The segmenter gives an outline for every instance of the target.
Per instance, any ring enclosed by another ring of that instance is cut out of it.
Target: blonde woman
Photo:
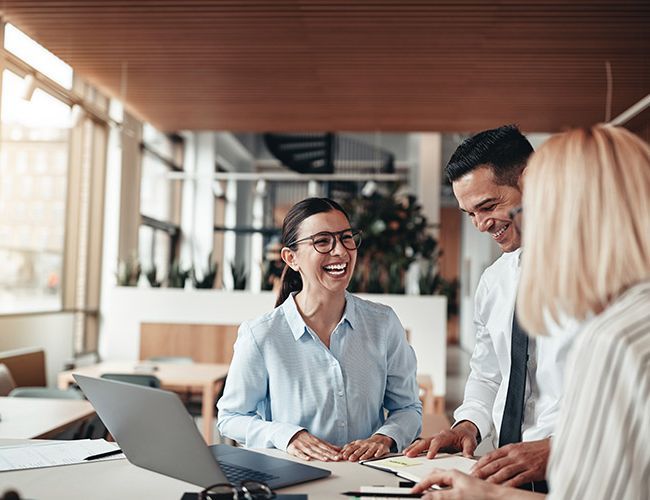
[[[551,499],[630,499],[647,500],[650,496],[650,146],[626,130],[601,125],[585,130],[576,130],[554,136],[533,155],[525,174],[523,215],[524,221],[522,275],[517,305],[522,325],[529,331],[543,333],[551,320],[558,321],[567,316],[586,322],[575,341],[568,365],[567,382],[557,433],[553,439],[548,473]],[[414,489],[422,492],[435,483],[451,488],[428,493],[425,498],[442,499],[538,498],[542,495],[491,484],[457,472],[434,472]]]

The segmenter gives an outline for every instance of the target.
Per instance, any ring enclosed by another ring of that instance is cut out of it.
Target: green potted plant
[[[137,255],[134,253],[129,258],[120,260],[118,263],[118,269],[116,274],[117,280],[117,284],[120,286],[137,286],[141,271],[141,266]]]
[[[209,289],[213,288],[218,269],[218,265],[216,263],[213,258],[213,254],[211,251],[208,257],[208,261],[207,270],[203,274],[202,278],[197,277],[196,268],[192,268],[191,277],[194,288],[199,289]]]
[[[354,291],[373,293],[405,293],[405,274],[411,264],[419,259],[437,261],[438,255],[437,241],[430,235],[426,217],[422,213],[421,207],[411,195],[398,196],[396,186],[384,193],[377,189],[371,196],[362,196],[349,200],[345,205],[352,227],[363,229],[363,241],[359,249],[357,266],[352,281]]]
[[[161,287],[162,283],[162,280],[158,280],[157,275],[157,268],[155,264],[149,269],[149,270],[145,272],[145,276],[147,280],[152,288],[157,288]]]
[[[238,265],[231,263],[231,270],[233,281],[233,286],[234,290],[245,290],[247,281],[247,274],[246,269],[244,264]]]
[[[170,268],[168,276],[168,281],[167,285],[171,288],[185,288],[185,283],[191,272],[191,269],[185,270],[181,269],[180,262],[175,259]]]

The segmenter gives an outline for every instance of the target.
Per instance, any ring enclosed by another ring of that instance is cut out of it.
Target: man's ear
[[[287,247],[283,247],[280,252],[280,255],[283,261],[296,272],[300,269],[296,261],[295,255],[294,251]]]
[[[527,167],[524,167],[518,179],[517,183],[519,191],[523,193],[524,186],[526,173],[527,171]]]

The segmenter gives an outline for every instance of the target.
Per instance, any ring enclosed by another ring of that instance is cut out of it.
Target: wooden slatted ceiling
[[[293,1],[123,0],[3,0],[0,4],[4,17],[73,66],[75,70],[114,96],[120,97],[121,71],[126,68],[126,101],[134,113],[165,130],[196,129],[246,131],[295,130],[472,131],[516,121],[527,131],[555,131],[570,126],[586,125],[605,119],[606,61],[610,61],[614,78],[612,112],[613,117],[650,92],[650,1],[504,1],[474,2],[297,0]]]

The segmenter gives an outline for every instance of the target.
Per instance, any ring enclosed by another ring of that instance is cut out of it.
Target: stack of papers
[[[117,444],[103,439],[92,440],[87,439],[83,440],[35,442],[24,444],[0,446],[0,471],[27,469],[84,463],[125,458],[123,454],[114,455],[89,462],[84,459],[90,456],[112,451],[118,449]]]
[[[428,476],[433,469],[441,469],[445,470],[456,469],[468,474],[477,460],[457,455],[439,454],[433,459],[428,459],[424,456],[412,458],[401,455],[375,460],[360,462],[364,465],[396,474],[401,477],[414,482],[418,482]]]

